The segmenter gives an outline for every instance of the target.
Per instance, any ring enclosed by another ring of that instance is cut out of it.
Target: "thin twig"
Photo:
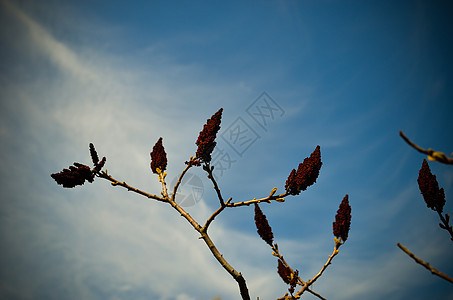
[[[322,300],[327,300],[327,299],[323,297],[319,294],[315,292],[310,289],[307,289],[308,291],[309,292],[315,296],[321,299]]]
[[[172,197],[171,195],[171,200],[174,201],[175,201],[176,193],[178,188],[181,183],[183,178],[186,173],[190,168],[193,165],[189,163],[182,172],[179,177],[177,182],[176,183],[174,187]]]
[[[210,224],[215,218],[218,215],[226,208],[228,203],[233,199],[231,198],[229,198],[225,204],[220,206],[207,220],[204,226],[203,225],[202,231],[207,231],[208,228]]]
[[[279,253],[278,246],[279,245],[275,244],[271,247],[273,251],[272,255],[275,256],[281,260],[284,265],[288,268],[292,274],[296,274],[295,273],[294,271],[286,261],[283,256]],[[312,290],[307,288],[307,291],[319,298],[325,300],[322,296]],[[304,286],[306,283],[301,279],[299,275],[297,277],[297,283],[300,285]],[[294,299],[292,296],[288,296],[286,295],[282,297],[277,299],[277,300]]]
[[[167,174],[167,173],[162,171],[158,173],[159,180],[162,184],[162,193],[163,197],[168,199],[169,198],[168,195],[167,187],[166,185],[165,178]]]
[[[428,155],[428,159],[437,161],[446,164],[453,164],[453,158],[448,157],[442,152],[436,151],[430,148],[429,149],[425,149],[417,145],[407,138],[402,131],[399,131],[399,134],[406,142],[408,144],[415,149],[420,152],[424,154]]]
[[[289,269],[291,273],[295,274],[294,270],[292,269],[288,263],[287,263],[282,254],[280,254],[278,247],[279,246],[275,243],[271,248],[273,252],[272,255],[280,259],[285,266]],[[297,278],[299,283],[302,285],[306,284],[305,283],[299,276]]]
[[[208,218],[205,224],[202,229],[202,231],[207,231],[208,228],[210,224],[215,218],[218,215],[223,211],[232,200],[231,196],[227,201],[226,204],[221,194],[221,192],[215,179],[212,172],[214,167],[210,167],[210,165],[206,163],[203,167],[204,170],[208,173],[207,177],[212,181],[214,190],[215,190],[220,203],[220,207]]]
[[[255,203],[267,202],[265,203],[271,203],[271,201],[283,202],[285,201],[284,197],[288,196],[288,193],[283,193],[285,194],[275,195],[270,195],[264,198],[257,199],[255,198],[251,200],[247,201],[239,202],[235,203],[231,203],[226,206],[230,207],[248,206]]]
[[[214,190],[216,191],[221,206],[225,206],[225,203],[221,194],[221,192],[215,179],[212,172],[213,172],[214,166],[211,167],[207,162],[203,167],[203,171],[204,170],[208,173],[207,177],[211,180],[214,186]]]
[[[337,243],[336,241],[334,249],[332,253],[329,257],[328,259],[319,272],[310,280],[305,283],[305,284],[295,295],[299,296],[303,294],[305,290],[307,290],[323,273],[331,263],[331,262],[335,256],[339,253],[339,250],[338,250],[341,245],[341,243]]]
[[[449,220],[450,220],[449,214],[446,214],[445,217],[441,214],[443,213],[439,211],[437,211],[438,214],[442,222],[443,223],[439,223],[439,226],[443,229],[447,230],[449,233],[451,237],[450,238],[453,242],[453,227],[449,224]]]
[[[427,262],[426,262],[419,258],[404,246],[399,243],[397,243],[397,246],[408,255],[412,258],[419,264],[423,266],[427,269],[433,274],[438,276],[450,282],[451,283],[453,283],[453,278],[452,278],[445,274],[439,271],[433,267]]]
[[[157,200],[163,202],[169,202],[164,198],[160,197],[156,195],[150,194],[126,184],[126,182],[125,181],[121,182],[117,180],[107,173],[107,171],[103,171],[100,173],[98,173],[98,177],[103,178],[112,182],[111,184],[114,186],[121,186],[125,188],[129,191],[132,191],[148,198]]]

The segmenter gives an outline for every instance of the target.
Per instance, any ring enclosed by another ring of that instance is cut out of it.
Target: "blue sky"
[[[0,153],[2,162],[0,188],[0,299],[161,299],[176,300],[209,299],[239,299],[237,285],[221,267],[188,224],[170,207],[115,188],[102,179],[71,190],[58,187],[50,176],[75,162],[90,163],[88,144],[93,141],[100,155],[108,157],[106,167],[114,177],[157,195],[160,190],[159,183],[149,167],[149,152],[161,136],[168,155],[168,182],[184,169],[184,162],[197,151],[194,143],[205,121],[222,106],[224,110],[217,148],[233,162],[217,173],[223,196],[238,201],[267,196],[274,186],[281,192],[290,171],[320,144],[323,164],[317,183],[297,197],[287,197],[286,202],[261,206],[273,228],[276,242],[289,263],[299,270],[303,280],[315,276],[333,249],[332,222],[341,199],[348,193],[352,210],[352,223],[348,241],[313,289],[328,299],[452,299],[453,287],[415,263],[395,246],[398,241],[447,274],[453,275],[452,246],[447,233],[438,228],[436,214],[426,208],[415,182],[424,156],[407,146],[397,134],[400,129],[419,145],[450,153],[453,149],[452,135],[453,91],[453,31],[452,4],[448,1],[322,1],[174,2],[136,1],[132,4],[121,1],[0,1],[1,72],[0,79]],[[225,210],[210,227],[212,238],[226,258],[246,278],[252,299],[274,299],[283,295],[287,288],[276,273],[276,261],[267,245],[256,235],[252,206]],[[200,169],[192,171],[192,177],[201,179],[202,196],[186,210],[202,223],[217,208],[218,200]],[[446,212],[452,212],[453,174],[451,167],[431,162],[430,166],[447,196]],[[228,130],[239,124],[253,133],[254,143],[237,150],[228,143]],[[251,117],[264,100],[278,110],[263,123]],[[307,293],[302,299],[315,299]]]

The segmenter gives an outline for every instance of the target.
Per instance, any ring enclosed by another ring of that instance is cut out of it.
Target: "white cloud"
[[[70,49],[64,44],[54,39],[50,33],[38,23],[36,22],[22,11],[14,4],[7,0],[3,0],[3,4],[9,12],[21,22],[27,29],[29,38],[32,45],[38,49],[44,54],[61,69],[68,72],[80,80],[87,81],[93,81],[98,82],[100,78]]]

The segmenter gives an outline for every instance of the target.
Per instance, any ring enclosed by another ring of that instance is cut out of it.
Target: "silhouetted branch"
[[[305,283],[301,289],[295,294],[295,296],[299,296],[303,294],[305,290],[307,290],[323,273],[331,263],[333,259],[339,252],[339,250],[338,249],[341,244],[340,244],[336,242],[335,245],[335,247],[331,255],[329,255],[328,259],[319,272],[310,280],[306,282]]]
[[[207,231],[208,228],[210,224],[215,218],[218,215],[226,208],[228,203],[233,199],[231,198],[229,198],[226,203],[225,203],[218,208],[207,220],[205,224],[202,229],[202,231]]]
[[[272,194],[268,196],[263,198],[258,199],[254,198],[252,200],[239,202],[235,203],[230,203],[226,206],[231,207],[248,206],[256,203],[258,204],[262,202],[271,203],[271,201],[283,202],[285,201],[284,197],[288,196],[288,193],[281,194],[276,196],[271,193]]]
[[[417,145],[407,138],[402,131],[399,131],[399,135],[412,147],[418,151],[424,154],[428,155],[428,159],[433,161],[437,161],[446,164],[453,164],[453,158],[448,157],[442,152],[436,151],[430,148],[426,149],[423,148]]]
[[[439,223],[439,226],[443,229],[448,231],[449,232],[451,241],[453,241],[453,228],[449,223],[450,219],[450,215],[448,213],[443,216],[441,212],[437,212],[442,222],[443,223]]]
[[[100,173],[98,173],[98,177],[105,179],[112,182],[111,184],[114,186],[120,186],[125,188],[129,191],[132,191],[148,198],[156,200],[163,202],[168,202],[168,200],[164,198],[160,197],[156,195],[150,194],[126,184],[126,182],[125,181],[121,182],[117,180],[107,173],[107,171],[103,171]]]
[[[428,262],[426,262],[419,258],[404,246],[397,242],[397,246],[408,255],[413,259],[415,260],[415,262],[423,266],[427,269],[433,274],[440,277],[445,280],[450,281],[448,282],[453,283],[453,278],[452,278],[445,274],[439,271],[435,268],[431,266]]]
[[[278,247],[276,243],[271,247],[273,251],[272,255],[278,258],[284,266],[284,267],[288,269],[290,274],[293,274],[293,276],[296,276],[296,280],[298,285],[304,286],[306,283],[302,280],[298,274],[298,272],[293,270],[280,253]],[[306,289],[308,292],[321,299],[325,299],[319,294],[315,292],[307,287]],[[283,297],[276,299],[279,300],[294,299],[293,295],[289,296],[287,292]]]
[[[171,197],[172,200],[175,201],[176,193],[178,188],[181,183],[183,178],[187,172],[192,166],[193,165],[189,163],[181,173],[174,187],[172,196]],[[192,158],[191,156],[191,160],[192,162]]]
[[[445,192],[443,188],[440,188],[436,178],[436,175],[432,174],[428,163],[426,159],[423,159],[422,165],[419,171],[417,181],[420,191],[427,206],[438,214],[441,221],[439,225],[441,228],[449,232],[451,241],[453,241],[453,229],[451,225],[449,225],[450,217],[448,213],[444,216],[442,213],[446,202],[445,197]],[[453,159],[446,156],[444,153],[436,151],[430,148],[429,149],[425,149],[417,145],[407,138],[401,130],[399,134],[411,147],[424,154],[428,155],[428,159],[432,161],[437,161],[446,164],[453,164]],[[399,243],[396,245],[419,264],[423,266],[433,274],[438,276],[452,283],[453,283],[453,278],[439,271],[426,262],[419,258],[405,247]]]

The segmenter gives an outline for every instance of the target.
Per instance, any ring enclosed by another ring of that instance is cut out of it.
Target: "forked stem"
[[[238,284],[241,296],[243,300],[250,300],[250,296],[248,290],[245,280],[241,273],[236,270],[230,265],[219,251],[207,233],[207,229],[209,225],[220,212],[226,207],[226,203],[223,203],[223,207],[215,212],[207,221],[204,227],[201,227],[195,219],[179,205],[175,201],[175,196],[178,188],[185,174],[192,165],[188,165],[181,174],[173,190],[173,193],[170,198],[167,192],[164,173],[159,173],[158,175],[162,185],[163,193],[162,191],[163,197],[152,195],[126,184],[126,182],[121,182],[115,179],[105,171],[98,174],[98,176],[112,182],[112,185],[124,187],[129,191],[132,191],[148,198],[168,203],[184,217],[201,236],[200,239],[203,239],[211,252],[216,259],[221,265],[234,279]],[[231,197],[227,202],[231,201]]]

